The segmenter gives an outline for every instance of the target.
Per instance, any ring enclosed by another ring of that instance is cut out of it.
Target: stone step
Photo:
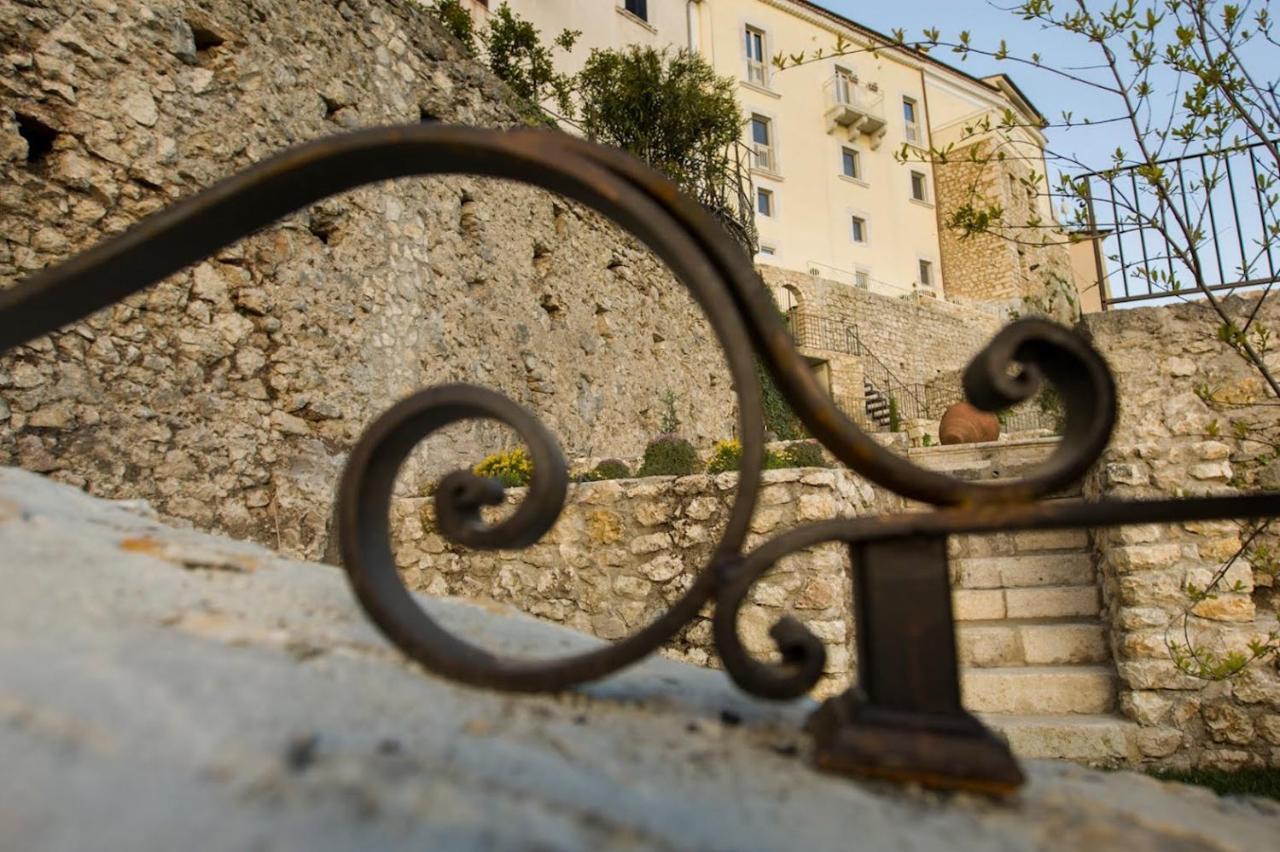
[[[963,703],[972,712],[1026,715],[1104,714],[1111,712],[1115,704],[1115,672],[1108,666],[1031,666],[1011,668],[971,668],[962,670],[961,680]]]
[[[999,533],[953,536],[950,540],[949,554],[954,558],[959,558],[1071,551],[1088,553],[1088,533],[1082,529],[1061,530],[1027,530],[1010,533]]]
[[[1100,714],[1048,715],[1029,715],[979,714],[983,722],[1006,738],[1015,755],[1024,759],[1064,759],[1098,765],[1112,765],[1125,761],[1138,759],[1137,744],[1138,725],[1116,716]]]
[[[1012,618],[1028,619],[1035,618],[1097,618],[1100,613],[1100,597],[1096,585],[1071,585],[1000,589],[954,589],[953,594],[953,611],[955,619],[960,622]]]
[[[964,622],[957,629],[957,646],[959,662],[962,666],[981,667],[996,667],[1107,663],[1110,657],[1101,623],[1025,620]]]
[[[1001,556],[965,557],[951,559],[949,567],[953,587],[967,589],[1022,588],[1052,586],[1091,586],[1095,584],[1094,570],[1091,555],[1084,552],[1030,553],[1022,555]]]

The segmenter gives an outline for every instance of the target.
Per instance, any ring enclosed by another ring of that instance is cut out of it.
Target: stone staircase
[[[1100,764],[1116,762],[1134,753],[1136,726],[1116,713],[1116,674],[1100,614],[1100,592],[1085,530],[1048,530],[956,537],[951,541],[950,566],[964,704],[1007,738],[1017,755],[1028,758],[1060,758]],[[911,456],[918,464],[968,479],[1014,478],[1052,451],[1054,442],[1040,439],[913,450]],[[1078,490],[1060,495],[1057,499],[1079,498]]]
[[[869,421],[882,429],[888,429],[891,423],[889,398],[871,382],[864,380],[864,389],[865,411]]]

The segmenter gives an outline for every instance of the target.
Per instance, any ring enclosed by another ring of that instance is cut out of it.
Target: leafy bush
[[[689,441],[673,436],[663,436],[649,443],[645,450],[643,461],[636,473],[638,477],[669,475],[687,475],[697,472],[700,466],[696,450]]]
[[[552,46],[566,52],[572,49],[581,32],[566,29],[554,38],[550,47],[542,43],[540,33],[534,25],[518,15],[504,2],[490,17],[489,27],[482,37],[486,50],[490,70],[507,84],[518,96],[535,105],[539,105],[550,96],[554,98],[560,111],[568,115],[572,109],[570,97],[573,84],[572,78],[555,70]]]
[[[543,43],[540,31],[531,23],[517,14],[504,2],[489,16],[487,28],[477,32],[469,12],[459,0],[437,0],[429,9],[453,35],[459,39],[468,52],[484,64],[518,96],[528,119],[537,124],[555,124],[542,108],[551,99],[565,116],[572,112],[573,76],[555,71],[555,51],[568,53],[582,32],[565,29],[553,38],[550,44]]]
[[[458,0],[437,0],[430,9],[445,27],[449,31],[462,43],[468,54],[474,55],[476,51],[476,37],[474,24],[470,11]]]
[[[528,485],[532,479],[533,471],[532,459],[524,448],[517,448],[512,450],[491,454],[473,468],[476,475],[499,480],[506,487],[518,487]]]
[[[582,127],[587,138],[624,149],[666,174],[687,190],[723,182],[728,163],[722,154],[726,146],[740,139],[743,118],[736,99],[737,81],[716,75],[711,65],[699,55],[686,50],[671,51],[635,46],[618,50],[593,50],[576,79]]]
[[[788,446],[783,452],[790,467],[830,467],[819,444],[813,441],[805,441]]]
[[[829,467],[818,444],[814,442],[803,442],[779,451],[766,450],[763,469],[768,470],[798,467]],[[730,439],[717,442],[705,468],[708,473],[718,473],[741,470],[742,447],[739,439]]]
[[[591,482],[629,478],[631,474],[630,470],[625,463],[617,459],[607,459],[600,462],[593,468],[582,476],[582,481]]]
[[[739,439],[729,439],[716,442],[706,466],[706,471],[711,474],[716,474],[731,471],[736,471],[740,469],[742,448]]]

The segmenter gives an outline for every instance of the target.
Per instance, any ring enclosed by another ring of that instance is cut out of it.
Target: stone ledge
[[[139,507],[111,504],[24,472],[2,469],[0,475],[0,751],[0,835],[15,848],[244,849],[269,843],[284,848],[523,848],[748,849],[846,848],[851,824],[865,847],[933,850],[1131,848],[1269,849],[1280,812],[1274,802],[1217,799],[1206,791],[1136,776],[1044,762],[1028,763],[1029,785],[1002,806],[969,796],[942,796],[818,774],[809,768],[799,726],[812,702],[784,705],[755,701],[734,690],[721,673],[654,658],[594,685],[560,697],[503,695],[460,687],[426,675],[386,644],[359,612],[338,569],[283,559],[261,547],[163,526]],[[496,608],[419,598],[449,628],[508,653],[543,655],[591,645],[588,637]]]

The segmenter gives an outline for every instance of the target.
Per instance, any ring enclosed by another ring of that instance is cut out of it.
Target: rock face
[[[593,214],[545,192],[466,177],[401,181],[330,198],[87,320],[22,347],[0,360],[0,462],[42,472],[107,497],[148,499],[161,513],[313,558],[323,553],[333,490],[344,455],[365,424],[392,403],[420,386],[467,380],[500,390],[540,414],[571,455],[636,455],[659,426],[659,397],[674,390],[683,430],[703,444],[732,434],[734,403],[722,358],[696,305],[645,249]],[[22,279],[283,148],[356,127],[435,120],[499,127],[518,124],[519,115],[502,85],[466,58],[423,8],[408,0],[119,0],[34,0],[0,5],[0,287]],[[505,447],[513,438],[494,426],[475,423],[445,433],[408,467],[406,485]]]
[[[999,419],[993,414],[979,410],[970,403],[961,401],[950,405],[943,414],[939,426],[939,438],[943,445],[990,442],[998,439],[1000,430]]]
[[[1124,773],[1100,773],[1067,765],[1031,763],[1029,785],[1010,803],[937,795],[821,775],[809,768],[799,727],[812,702],[782,705],[755,702],[732,689],[721,674],[657,657],[595,685],[564,696],[510,696],[462,688],[422,674],[382,640],[360,614],[337,568],[287,561],[260,547],[164,526],[139,505],[103,502],[25,471],[0,470],[0,754],[0,834],[13,849],[246,849],[518,848],[751,849],[847,848],[852,825],[865,847],[940,850],[1007,848],[1268,849],[1280,827],[1280,806],[1259,800],[1221,800],[1207,792]],[[559,627],[464,602],[421,600],[450,629],[509,654],[549,655],[596,641]]]

